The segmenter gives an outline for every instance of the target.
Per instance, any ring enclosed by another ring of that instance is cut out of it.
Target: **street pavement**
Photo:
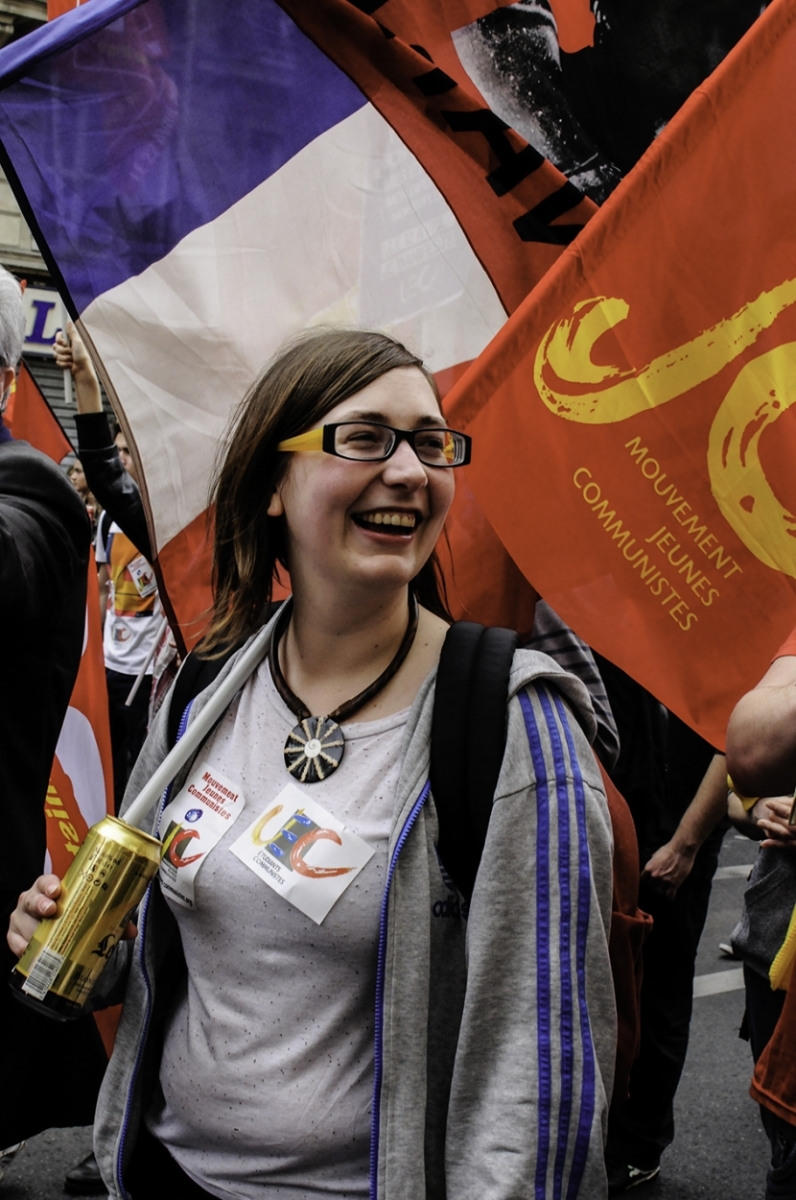
[[[752,1063],[748,1044],[737,1037],[745,1005],[738,963],[722,957],[718,943],[726,942],[739,916],[746,877],[757,852],[756,844],[730,830],[725,838],[708,918],[699,950],[690,1049],[676,1103],[676,1141],[663,1157],[660,1178],[629,1193],[636,1200],[763,1200],[768,1147],[755,1106],[748,1094]],[[51,1130],[31,1139],[0,1181],[0,1200],[63,1200],[63,1176],[90,1150],[90,1129]]]
[[[49,1130],[30,1140],[18,1154],[0,1182],[0,1197],[4,1200],[64,1200],[63,1180],[67,1171],[81,1160],[91,1149],[92,1134],[91,1127],[71,1128]]]

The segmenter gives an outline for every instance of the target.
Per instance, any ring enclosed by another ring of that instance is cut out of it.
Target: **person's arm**
[[[697,852],[721,819],[727,815],[727,776],[725,756],[717,753],[711,762],[691,803],[684,813],[672,838],[655,852],[643,868],[642,876],[672,899],[691,871]]]
[[[612,828],[599,770],[584,735],[561,696],[550,688],[532,686],[510,705],[507,751],[468,917],[466,991],[449,1104],[446,1164],[448,1194],[460,1200],[510,1200],[525,1195],[598,1197],[606,1195],[603,1135],[615,1064],[617,1031],[615,996],[608,949],[612,894]],[[552,1163],[560,1163],[559,1186],[554,1185]],[[539,1180],[538,1162],[547,1161],[550,1167]]]
[[[147,560],[152,561],[152,549],[140,490],[123,466],[104,411],[97,376],[87,351],[74,325],[71,321],[68,326],[70,342],[59,331],[54,346],[55,361],[60,368],[72,372],[78,411],[75,421],[78,441],[78,452],[90,490],[102,506]]]
[[[758,827],[755,817],[755,810],[749,810],[744,808],[736,793],[730,789],[727,798],[727,814],[730,821],[738,833],[754,841],[760,842],[765,835]]]
[[[796,826],[790,825],[789,820],[793,802],[793,796],[759,798],[751,809],[745,809],[735,793],[730,792],[728,798],[728,814],[736,829],[753,840],[760,841],[763,847],[783,849],[796,853]]]
[[[796,654],[776,658],[757,686],[740,699],[731,716],[727,733],[727,763],[729,773],[739,794],[747,796],[779,796],[793,793],[796,782]]]

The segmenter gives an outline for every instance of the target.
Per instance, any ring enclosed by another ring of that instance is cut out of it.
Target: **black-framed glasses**
[[[434,467],[451,468],[469,464],[471,456],[471,439],[468,435],[444,427],[430,426],[412,430],[401,430],[379,422],[350,421],[325,425],[279,443],[277,449],[283,452],[297,452],[320,451],[349,460],[371,462],[389,460],[402,440],[408,441],[421,463]]]

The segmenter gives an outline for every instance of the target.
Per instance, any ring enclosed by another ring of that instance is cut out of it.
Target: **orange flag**
[[[57,746],[45,805],[48,855],[53,872],[62,876],[70,864],[89,827],[113,811],[113,782],[107,695],[103,657],[96,567],[92,550],[89,563],[86,622],[83,651],[77,677]]]
[[[454,503],[446,521],[445,532],[436,549],[443,575],[449,611],[455,620],[475,621],[487,625],[500,625],[518,631],[521,641],[529,639],[532,631],[537,593],[508,554],[499,538],[484,516],[469,484],[468,467],[457,470],[456,491]]]
[[[796,424],[791,408],[796,395],[796,249],[790,227],[796,168],[790,146],[796,133],[796,8],[784,0],[776,0],[684,108],[450,394],[445,410],[452,425],[472,433],[475,447],[467,481],[489,522],[524,575],[589,644],[621,666],[712,742],[721,746],[729,712],[739,696],[756,682],[796,619]]]
[[[75,8],[80,6],[80,0],[47,0],[47,19],[52,20]]]
[[[74,449],[24,362],[20,366],[4,416],[4,422],[16,439],[26,441],[58,463]]]

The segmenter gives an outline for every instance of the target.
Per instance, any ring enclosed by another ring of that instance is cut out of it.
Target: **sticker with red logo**
[[[321,924],[333,906],[374,854],[374,849],[291,782],[234,843],[229,850],[270,887],[317,924]]]
[[[156,576],[152,567],[142,554],[127,563],[127,569],[140,597],[144,599],[155,593],[157,588]]]
[[[203,762],[191,775],[177,796],[162,813],[159,824],[163,847],[159,874],[162,891],[174,902],[188,908],[196,908],[195,887],[196,877],[207,856],[235,821],[245,806],[245,800],[239,785],[228,779],[210,764]]]

